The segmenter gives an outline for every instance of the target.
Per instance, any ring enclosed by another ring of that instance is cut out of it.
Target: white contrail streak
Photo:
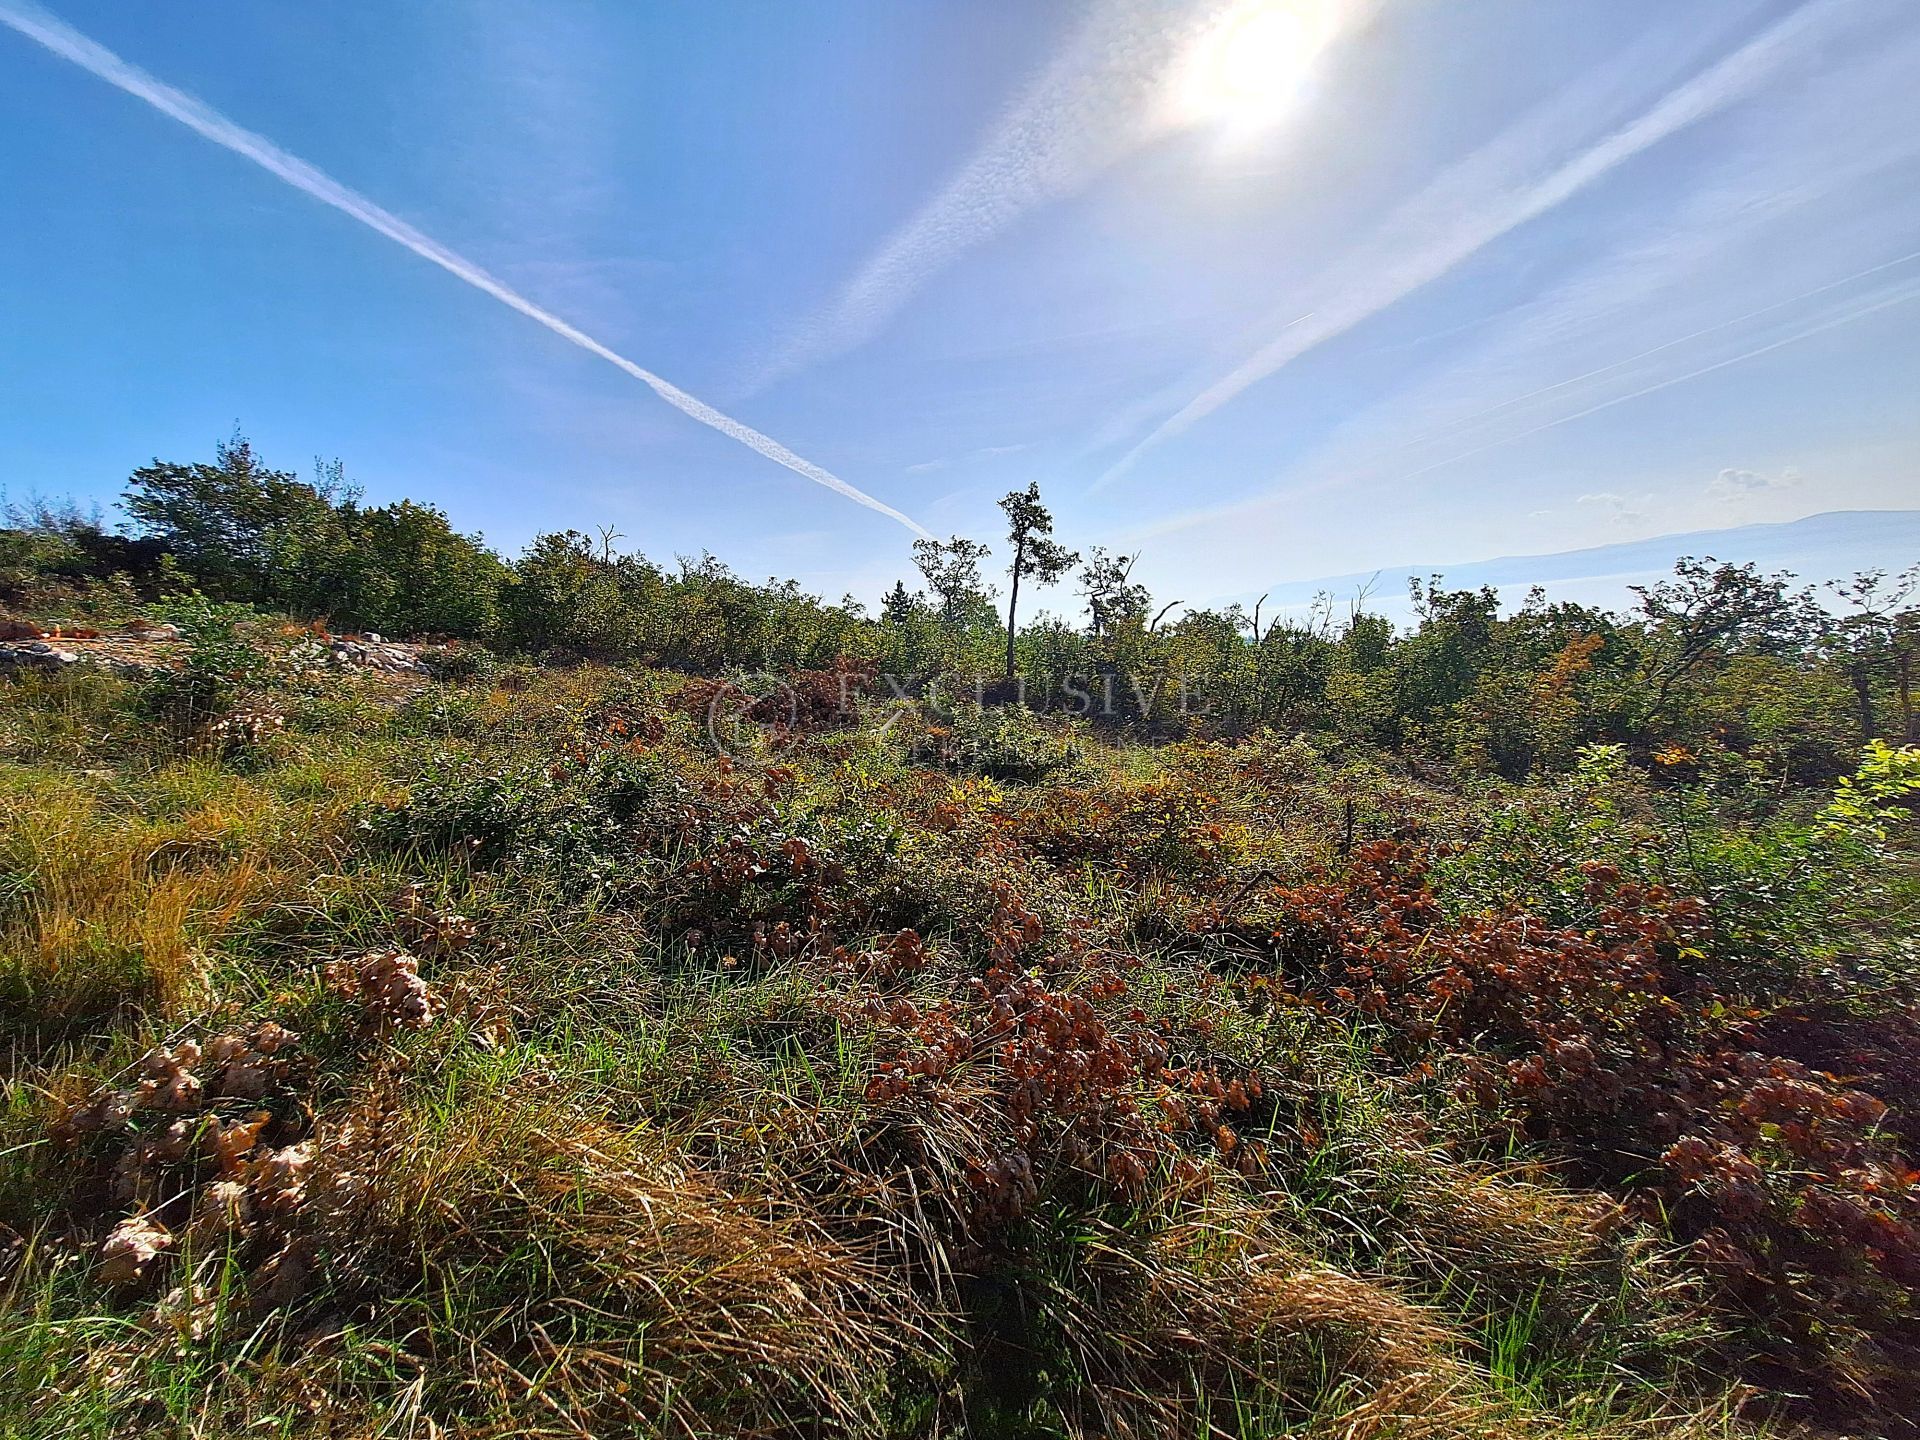
[[[308,163],[229,120],[195,98],[156,79],[55,17],[0,0],[0,23],[183,124],[206,139],[245,158],[313,198],[336,209],[543,326],[560,337],[626,372],[685,414],[813,482],[892,519],[921,537],[933,537],[914,520],[628,359],[514,291],[499,279]]]
[[[1470,458],[1628,402],[1758,358],[1889,309],[1920,300],[1920,281],[1909,281],[1882,292],[1878,296],[1771,341],[1687,371],[1657,379],[1630,392],[1617,395],[1509,435],[1505,435],[1391,478],[1374,472],[1360,478],[1399,486]],[[1124,532],[1128,543],[1184,531],[1206,523],[1226,523],[1245,527],[1281,502],[1293,503],[1308,495],[1344,488],[1355,480],[1351,474],[1327,474],[1317,482],[1232,503],[1182,513]],[[1903,262],[1896,260],[1860,273],[1872,274]],[[1849,282],[1842,280],[1807,293],[1816,293]]]
[[[1672,135],[1757,90],[1825,18],[1844,11],[1845,0],[1813,0],[1665,97],[1636,119],[1564,163],[1543,178],[1483,208],[1471,205],[1444,227],[1434,243],[1413,253],[1363,252],[1354,285],[1315,305],[1316,323],[1289,329],[1207,388],[1138,443],[1089,488],[1096,491],[1120,476],[1147,450],[1221,408],[1251,386],[1443,276],[1507,233],[1555,208],[1625,162]],[[1413,203],[1416,210],[1435,198],[1432,191]],[[1418,228],[1389,224],[1387,235]]]
[[[1074,193],[1095,176],[1191,121],[1174,114],[1167,100],[1172,81],[1194,46],[1225,20],[1252,7],[1247,0],[1098,0],[1060,54],[1043,69],[985,135],[971,157],[867,258],[827,305],[787,342],[758,378],[763,385],[818,361],[850,351],[875,338],[930,279],[962,255],[1007,229],[1030,210]],[[1324,47],[1370,21],[1378,0],[1328,0]]]
[[[1602,366],[1530,391],[1448,424],[1409,443],[1408,449],[1452,432],[1471,428],[1492,417],[1522,404],[1621,369],[1698,339],[1747,324],[1759,318],[1920,258],[1920,250],[1916,250],[1721,322],[1688,333]]]
[[[1490,450],[1581,419],[1606,409],[1759,357],[1890,308],[1920,299],[1920,284],[1912,283],[1892,294],[1744,352],[1656,382],[1438,461],[1400,477],[1402,481],[1410,480]]]
[[[1108,0],[1095,6],[1059,56],[1049,63],[989,131],[977,150],[949,180],[871,254],[826,307],[785,343],[759,378],[761,385],[870,341],[929,278],[967,250],[1002,231],[1027,210],[1072,191],[1143,144],[1158,129],[1152,101],[1173,56],[1225,0],[1181,0],[1170,8],[1158,0]]]

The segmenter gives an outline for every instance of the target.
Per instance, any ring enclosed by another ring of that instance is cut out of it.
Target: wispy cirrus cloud
[[[1585,403],[1412,470],[1392,465],[1391,458],[1376,451],[1360,460],[1319,467],[1318,479],[1239,500],[1177,512],[1129,529],[1120,539],[1128,545],[1194,531],[1219,534],[1256,532],[1279,509],[1297,504],[1306,496],[1361,481],[1395,490],[1435,471],[1646,396],[1734,367],[1894,308],[1920,302],[1920,279],[1909,278],[1884,285],[1867,293],[1837,298],[1762,344],[1745,343],[1731,355],[1667,371],[1628,390]],[[1633,500],[1607,490],[1576,495],[1574,504],[1616,519],[1642,520],[1657,497],[1648,494]],[[1731,477],[1754,472],[1723,471],[1707,492],[1720,500],[1781,490],[1786,485],[1750,486],[1737,490]],[[1548,509],[1528,512],[1534,520],[1554,513]]]
[[[1865,298],[1856,297],[1828,307],[1816,318],[1764,343],[1745,347],[1736,353],[1665,375],[1633,388],[1452,455],[1404,475],[1403,480],[1411,480],[1494,449],[1588,417],[1618,406],[1759,358],[1890,309],[1920,301],[1920,281],[1910,280],[1889,285]]]
[[[913,474],[931,473],[974,461],[992,459],[1033,449],[1033,442],[1015,444],[986,446],[959,454],[904,466],[904,473]]]
[[[480,267],[307,162],[232,121],[194,97],[155,78],[57,18],[37,8],[0,0],[0,23],[193,130],[202,137],[246,159],[310,197],[337,210],[535,322],[566,341],[626,372],[679,411],[810,481],[889,518],[922,537],[930,534],[906,515],[627,358],[523,296]]]
[[[1217,581],[1224,591],[1327,568],[1330,551],[1355,568],[1366,564],[1383,529],[1415,544],[1430,529],[1467,531],[1460,555],[1561,548],[1619,534],[1610,512],[1577,496],[1618,492],[1658,530],[1727,524],[1728,514],[1777,519],[1819,504],[1895,509],[1909,503],[1911,435],[1867,446],[1850,437],[1845,395],[1827,390],[1851,352],[1888,354],[1891,374],[1903,363],[1898,316],[1915,310],[1920,258],[1920,135],[1911,78],[1920,59],[1920,30],[1897,0],[1857,0],[1857,23],[1809,48],[1677,166],[1647,166],[1606,197],[1603,225],[1559,228],[1517,278],[1464,312],[1467,323],[1405,342],[1390,328],[1377,346],[1342,357],[1342,375],[1373,376],[1368,357],[1401,350],[1376,392],[1349,392],[1341,418],[1303,445],[1284,435],[1253,454],[1255,493],[1197,501],[1137,522],[1116,540],[1146,549],[1173,573]],[[1776,476],[1788,462],[1807,464],[1819,481],[1733,493],[1707,484],[1692,446],[1718,427],[1731,453],[1754,455],[1756,471]],[[1644,441],[1634,401],[1654,407],[1650,431],[1677,437]],[[1558,443],[1520,444],[1565,425]],[[1839,346],[1850,325],[1874,334]],[[1485,495],[1498,496],[1498,519],[1486,519]],[[1695,401],[1684,386],[1712,389]]]
[[[1310,313],[1278,319],[1274,338],[1187,400],[1094,481],[1091,490],[1103,489],[1128,471],[1144,453],[1221,409],[1250,387],[1441,278],[1502,237],[1564,203],[1631,159],[1686,128],[1762,90],[1789,62],[1859,15],[1855,0],[1811,0],[1667,94],[1626,124],[1529,179],[1528,170],[1539,164],[1540,139],[1565,126],[1564,116],[1548,115],[1525,121],[1430,184],[1355,249],[1350,260],[1288,306],[1295,313],[1304,302]]]
[[[1184,37],[1197,32],[1204,5],[1191,3],[1173,12],[1151,0],[1121,0],[1100,6],[1083,22],[1065,48],[1021,93],[953,176],[880,244],[821,311],[809,319],[775,356],[760,380],[763,385],[826,358],[851,350],[873,338],[927,280],[967,250],[996,234],[1035,206],[1065,195],[1143,143],[1153,131],[1151,96],[1167,74],[1170,56]]]
[[[1738,330],[1864,280],[1920,261],[1920,251],[1911,251],[1712,324],[1695,329],[1595,367],[1506,398],[1481,410],[1455,417],[1421,440],[1439,439],[1443,434],[1472,429],[1557,400],[1567,392],[1604,383],[1650,361],[1728,332]],[[1586,312],[1590,319],[1593,306],[1575,303],[1562,305],[1550,323],[1564,329],[1569,321],[1568,311]],[[1605,288],[1604,305],[1615,309],[1630,298],[1618,284]],[[1704,261],[1716,248],[1709,244],[1688,258]],[[1671,281],[1675,272],[1666,271],[1652,278]],[[1652,393],[1652,389],[1638,391],[1634,394]]]
[[[785,342],[758,379],[762,385],[871,341],[934,275],[1038,206],[1071,195],[1097,175],[1157,138],[1196,119],[1172,103],[1185,62],[1202,43],[1244,12],[1270,7],[1235,0],[1103,0],[1078,28],[1061,53],[1029,83],[950,179],[881,243],[826,305]],[[1360,24],[1377,0],[1290,0],[1315,18],[1316,30],[1308,44],[1323,47]]]
[[[1775,103],[1753,109],[1739,134],[1722,140],[1723,160],[1708,182],[1643,214],[1646,240],[1599,253],[1576,273],[1525,304],[1481,318],[1477,345],[1452,350],[1419,382],[1353,414],[1310,468],[1338,474],[1338,483],[1403,485],[1520,440],[1765,356],[1910,302],[1920,249],[1887,255],[1889,237],[1911,235],[1920,223],[1920,133],[1911,125],[1910,78],[1920,59],[1920,33],[1899,24],[1895,6],[1870,6],[1896,25],[1864,37],[1850,59],[1780,86]]]

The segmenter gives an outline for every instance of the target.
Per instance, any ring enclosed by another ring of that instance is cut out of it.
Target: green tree
[[[1081,592],[1087,603],[1092,633],[1096,638],[1133,616],[1144,616],[1152,598],[1146,586],[1131,582],[1130,576],[1139,556],[1111,555],[1098,545],[1090,548],[1086,562],[1079,574]]]
[[[991,554],[989,547],[957,535],[944,542],[928,539],[914,540],[912,550],[915,564],[925,578],[935,600],[942,623],[954,631],[964,628],[982,608],[990,605],[992,592],[982,579],[979,564]]]
[[[309,611],[324,610],[337,596],[341,560],[348,544],[337,499],[338,471],[316,486],[300,481],[293,473],[270,469],[257,458],[245,436],[237,434],[217,447],[214,464],[154,462],[133,472],[122,505],[138,527],[161,541],[210,596],[231,601],[274,604]]]
[[[1906,604],[1920,587],[1919,563],[1893,576],[1878,568],[1857,573],[1846,581],[1830,581],[1826,588],[1847,607],[1828,635],[1830,649],[1840,658],[1853,692],[1861,739],[1868,742],[1880,734],[1875,705],[1876,681],[1890,680],[1900,718],[1898,734],[1902,740],[1914,739],[1911,679],[1913,654],[1920,641],[1920,607]]]
[[[884,624],[904,625],[924,606],[924,596],[917,592],[909,592],[903,581],[897,581],[882,599],[880,615]]]
[[[1822,630],[1823,620],[1807,589],[1793,590],[1791,573],[1761,574],[1753,563],[1737,566],[1709,558],[1682,557],[1675,563],[1673,579],[1632,588],[1648,629],[1639,719],[1643,726],[1666,718],[1678,688],[1711,672],[1728,655],[1743,650],[1767,655],[1803,650]]]
[[[657,654],[657,634],[648,622],[664,608],[665,581],[659,572],[638,557],[612,556],[610,547],[578,531],[542,533],[533,540],[514,567],[513,580],[501,596],[506,635],[516,647],[537,653],[553,651],[608,661]]]
[[[1014,680],[1017,606],[1022,578],[1030,578],[1039,584],[1053,584],[1080,559],[1077,553],[1065,549],[1050,538],[1053,527],[1051,514],[1041,503],[1037,481],[1023,491],[1011,492],[998,502],[1009,521],[1008,539],[1014,553],[1008,569],[1011,585],[1006,632],[1005,673],[1007,681]]]
[[[500,592],[512,572],[478,537],[467,537],[454,530],[443,510],[404,500],[388,506],[347,512],[353,557],[346,611],[360,627],[403,635],[438,633],[476,639],[491,639],[500,627]]]

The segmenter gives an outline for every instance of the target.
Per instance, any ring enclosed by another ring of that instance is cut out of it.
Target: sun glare
[[[1175,72],[1171,101],[1175,121],[1190,126],[1209,125],[1236,132],[1261,130],[1282,120],[1299,104],[1312,70],[1337,30],[1337,0],[1243,0],[1196,41]]]

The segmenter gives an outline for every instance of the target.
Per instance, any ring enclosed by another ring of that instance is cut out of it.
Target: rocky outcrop
[[[80,657],[77,653],[42,640],[0,642],[0,673],[16,673],[22,671],[56,672],[79,661]]]
[[[428,668],[419,658],[417,647],[386,641],[376,634],[359,637],[329,637],[326,642],[334,663],[345,668],[364,669],[395,673],[429,673]]]

